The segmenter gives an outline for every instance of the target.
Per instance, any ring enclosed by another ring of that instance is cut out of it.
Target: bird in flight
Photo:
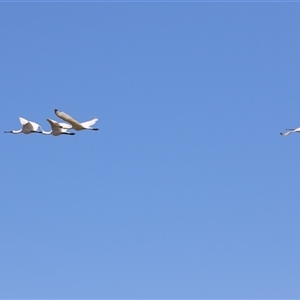
[[[23,127],[19,130],[16,130],[6,131],[3,133],[8,133],[17,134],[22,133],[26,134],[35,133],[42,133],[42,129],[40,125],[34,122],[30,121],[27,120],[21,117],[19,117],[20,122],[22,126]]]
[[[293,129],[287,129],[285,130],[289,130],[284,133],[280,133],[280,135],[285,136],[286,136],[292,133],[298,132],[299,134],[300,130],[300,127]]]
[[[64,127],[64,123],[60,123],[56,121],[49,119],[47,119],[51,127],[51,131],[47,132],[43,130],[42,131],[41,133],[45,135],[49,135],[58,136],[63,134],[66,135],[75,135],[75,133],[69,132],[66,130],[69,129]],[[67,125],[69,126],[68,123]]]
[[[60,123],[64,128],[78,130],[76,131],[83,130],[100,130],[97,128],[90,127],[93,125],[98,121],[98,118],[93,118],[92,120],[81,123],[76,120],[72,117],[64,112],[58,111],[60,110],[55,109],[54,111],[57,116],[61,119],[69,123],[70,124]],[[69,126],[68,128],[66,127]]]

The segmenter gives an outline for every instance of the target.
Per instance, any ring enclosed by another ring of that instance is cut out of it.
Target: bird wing
[[[19,117],[19,118],[21,125],[26,125],[28,122],[29,121],[21,117]]]
[[[30,121],[27,123],[30,123],[31,127],[32,125],[33,131],[38,131],[39,127],[40,128],[42,127],[38,124],[34,122]]]
[[[47,119],[47,120],[50,124],[52,129],[52,132],[55,133],[67,132],[68,128],[72,127],[71,125],[63,123],[60,123],[56,121],[51,119]],[[64,127],[61,125],[64,125],[64,124],[68,127]]]
[[[65,129],[71,129],[72,127],[72,125],[65,123],[59,123],[62,128]]]
[[[37,131],[40,127],[40,125],[32,121],[29,121],[21,117],[19,117],[20,122],[24,128],[25,130],[32,131]]]
[[[61,112],[56,109],[54,110],[56,115],[63,120],[69,123],[75,128],[79,126],[80,128],[81,126],[81,124],[76,120],[64,112]]]
[[[98,118],[93,118],[92,120],[81,123],[82,126],[85,127],[89,127],[95,124],[98,120]]]
[[[54,130],[62,127],[61,126],[57,121],[51,119],[47,119],[47,120],[51,126],[52,130]]]

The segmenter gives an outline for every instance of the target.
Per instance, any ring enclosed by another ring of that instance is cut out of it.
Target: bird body
[[[41,129],[42,131],[42,129],[40,125],[32,121],[29,121],[21,117],[19,117],[20,122],[22,126],[23,127],[19,130],[16,130],[6,131],[3,133],[8,133],[17,134],[22,133],[26,134],[35,133],[41,133],[43,132],[38,130]]]
[[[299,134],[300,130],[300,127],[293,129],[285,129],[288,130],[288,131],[284,133],[280,133],[280,135],[285,136],[286,136],[292,133],[298,132]]]
[[[66,130],[71,127],[70,125],[62,123],[60,123],[56,121],[49,119],[47,119],[51,127],[51,131],[47,132],[43,130],[42,129],[42,134],[46,135],[50,135],[57,136],[64,134],[71,135],[75,135],[75,133],[71,133]],[[68,126],[68,128],[65,128],[64,125]]]
[[[72,126],[67,129],[73,129],[78,131],[83,130],[98,130],[98,128],[94,128],[90,126],[94,125],[98,120],[98,118],[93,118],[92,120],[81,123],[76,120],[72,117],[64,112],[61,112],[56,109],[54,110],[55,114],[61,119],[69,123],[70,125],[63,123],[61,123],[64,129],[66,125],[67,126]]]

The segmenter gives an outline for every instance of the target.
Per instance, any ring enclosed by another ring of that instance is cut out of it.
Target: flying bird
[[[3,133],[8,133],[17,134],[22,133],[26,134],[35,133],[42,133],[42,129],[40,125],[34,122],[30,121],[27,120],[21,117],[19,117],[20,122],[22,126],[23,127],[19,130],[16,130],[6,131]]]
[[[73,129],[78,131],[81,130],[100,130],[97,128],[90,127],[93,125],[98,121],[98,118],[93,118],[92,120],[81,123],[76,120],[64,112],[61,112],[56,109],[54,111],[57,116],[63,120],[71,124],[71,127],[70,125],[63,123],[61,123],[64,128],[67,126],[70,126],[69,128],[67,129]]]
[[[56,121],[49,119],[47,119],[51,127],[51,131],[47,132],[43,130],[42,131],[41,133],[45,135],[49,135],[58,136],[63,134],[68,135],[75,135],[75,133],[66,132],[68,128],[65,128],[64,125],[71,127],[70,125],[62,123],[60,123]]]
[[[288,131],[284,133],[280,133],[280,135],[285,136],[286,136],[292,133],[297,132],[299,133],[300,131],[300,127],[293,129],[285,129],[288,130]]]

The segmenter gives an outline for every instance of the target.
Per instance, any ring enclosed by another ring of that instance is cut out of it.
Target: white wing
[[[47,119],[47,120],[50,124],[52,129],[52,134],[54,135],[58,135],[62,133],[60,132],[67,132],[67,129],[66,128],[62,128],[62,126],[58,122],[51,119]]]
[[[98,120],[98,118],[93,118],[92,120],[81,123],[82,126],[86,128],[87,128],[95,124]]]
[[[28,122],[29,121],[21,117],[19,117],[19,118],[21,125],[26,125]]]
[[[65,123],[59,123],[62,128],[65,129],[71,129],[72,127],[72,125]]]
[[[47,119],[47,120],[50,124],[52,129],[59,128],[61,128],[61,125],[56,121],[51,119]]]
[[[39,128],[41,128],[40,125],[34,122],[30,121],[29,123],[30,123],[33,129],[33,131],[38,131]]]
[[[65,123],[60,123],[56,121],[51,119],[47,119],[47,120],[51,126],[51,129],[53,129],[49,132],[42,132],[45,134],[51,134],[55,136],[62,135],[60,134],[65,134],[74,135],[74,133],[71,133],[67,131],[67,128],[64,128],[60,125]]]
[[[76,129],[76,127],[80,127],[80,128],[82,127],[80,123],[76,120],[67,114],[63,112],[61,112],[56,109],[54,110],[56,115],[63,120],[69,123]]]
[[[21,117],[19,117],[20,122],[22,125],[25,131],[31,132],[34,131],[38,131],[38,130],[40,127],[40,125],[32,121],[29,121]]]

